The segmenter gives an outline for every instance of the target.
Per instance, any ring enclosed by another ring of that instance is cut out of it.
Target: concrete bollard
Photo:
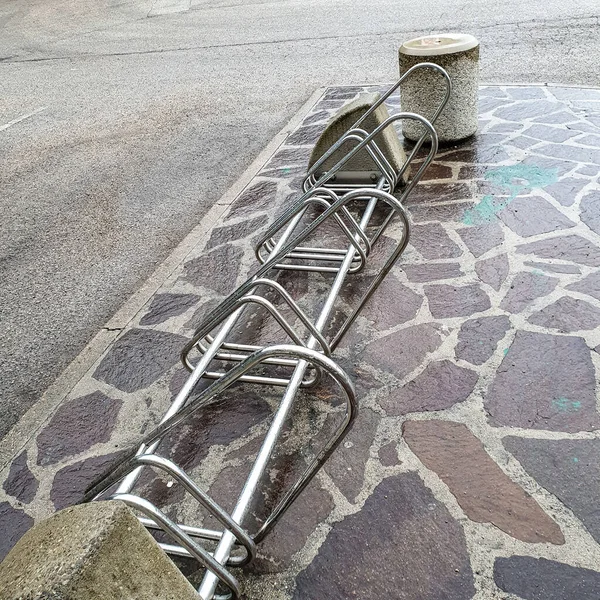
[[[416,38],[402,44],[399,51],[400,76],[415,65],[424,62],[431,62],[439,65],[447,71],[452,81],[453,89],[448,103],[435,124],[440,143],[448,143],[463,140],[475,134],[477,130],[479,69],[479,43],[475,37],[465,34],[441,34]],[[431,70],[424,69],[416,72],[401,84],[400,100],[402,111],[419,113],[430,120],[443,97],[446,87],[439,75]],[[404,121],[403,126],[403,134],[406,139],[417,141],[423,132],[421,127],[414,121]]]
[[[0,564],[0,600],[198,600],[198,594],[125,504],[113,501],[91,503],[68,508],[37,524],[24,535]]]

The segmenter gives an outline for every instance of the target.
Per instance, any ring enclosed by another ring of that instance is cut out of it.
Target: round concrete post
[[[424,36],[410,40],[402,44],[399,51],[400,76],[415,65],[424,62],[432,62],[441,66],[447,71],[452,81],[453,89],[448,103],[435,124],[440,142],[445,143],[455,142],[472,136],[477,130],[477,110],[479,75],[479,43],[475,37],[465,34],[443,34]],[[440,75],[430,70],[424,69],[416,72],[401,85],[400,92],[401,111],[418,113],[430,119],[443,98],[445,87]],[[403,136],[415,142],[424,133],[415,121],[404,121],[403,126]]]

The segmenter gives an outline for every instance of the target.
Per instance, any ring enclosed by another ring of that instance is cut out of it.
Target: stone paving
[[[411,244],[335,353],[356,383],[362,412],[347,439],[260,548],[259,559],[241,574],[248,599],[340,600],[349,598],[452,599],[598,600],[600,596],[600,419],[598,393],[600,362],[600,91],[568,87],[482,87],[479,136],[461,146],[443,149],[408,203],[414,226]],[[35,521],[79,500],[83,490],[135,437],[158,421],[185,378],[177,354],[203,316],[255,267],[252,243],[299,188],[311,148],[330,114],[365,88],[331,87],[238,199],[204,246],[198,246],[2,474],[0,557]],[[230,509],[267,425],[274,404],[268,392],[246,385],[231,390],[219,402],[169,438],[173,457]],[[270,488],[284,488],[333,424],[341,409],[332,390],[324,384],[311,402],[304,398],[270,474]],[[172,516],[196,524],[211,522],[187,504],[184,492],[165,479],[148,475],[141,483],[146,493]],[[318,276],[284,277],[295,298],[309,311],[324,280]],[[357,282],[348,285],[339,310],[344,311],[356,296]],[[257,520],[275,499],[265,492],[264,504],[252,513]],[[264,335],[273,333],[257,320],[253,326]],[[391,98],[390,111],[398,110],[398,98]]]

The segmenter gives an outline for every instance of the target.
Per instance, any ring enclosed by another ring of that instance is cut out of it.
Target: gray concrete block
[[[314,146],[309,162],[309,168],[336,142],[340,139],[369,108],[380,98],[379,93],[360,94],[356,99],[342,107],[328,122],[325,129]],[[376,143],[396,171],[400,169],[407,159],[393,124],[375,138]],[[377,172],[378,170],[374,162],[367,152],[363,150],[342,167],[342,172]],[[390,116],[384,103],[361,124],[360,128],[370,133]],[[326,160],[321,171],[329,170],[333,166],[357,144],[348,142]]]
[[[435,63],[446,70],[451,79],[453,88],[448,103],[434,125],[437,132],[440,143],[447,144],[465,139],[475,134],[478,126],[479,43],[473,36],[461,34],[426,35],[406,42],[399,49],[400,76],[404,75],[411,67],[424,62]],[[415,72],[401,84],[400,91],[401,111],[420,114],[431,121],[446,92],[446,86],[440,74],[430,69],[423,69]],[[425,132],[424,128],[417,121],[405,120],[402,124],[402,132],[405,138],[415,141]]]
[[[67,508],[37,524],[22,537],[0,565],[0,600],[198,600],[198,594],[154,540],[127,506],[117,501],[91,503]]]

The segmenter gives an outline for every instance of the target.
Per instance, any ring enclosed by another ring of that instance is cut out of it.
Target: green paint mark
[[[287,167],[287,168],[282,169],[283,174],[289,174],[291,172],[291,168]]]
[[[501,187],[503,187],[510,193],[518,192],[526,189],[541,188],[556,182],[558,178],[558,169],[546,169],[533,165],[518,164],[517,165],[501,167],[487,172],[485,178]]]
[[[581,409],[581,401],[572,401],[565,397],[561,397],[553,400],[552,403],[557,410],[561,413],[576,412]]]
[[[509,198],[498,199],[491,195],[487,195],[474,207],[465,211],[462,221],[465,225],[479,225],[491,222],[501,210],[505,208],[520,194],[535,188],[541,188],[556,182],[558,178],[558,169],[545,169],[532,165],[519,164],[486,171],[485,178],[500,187],[504,193],[509,193]]]
[[[499,212],[509,204],[508,200],[502,201],[498,200],[492,195],[485,195],[482,199],[474,208],[465,211],[462,222],[467,225],[479,225],[491,222]]]

